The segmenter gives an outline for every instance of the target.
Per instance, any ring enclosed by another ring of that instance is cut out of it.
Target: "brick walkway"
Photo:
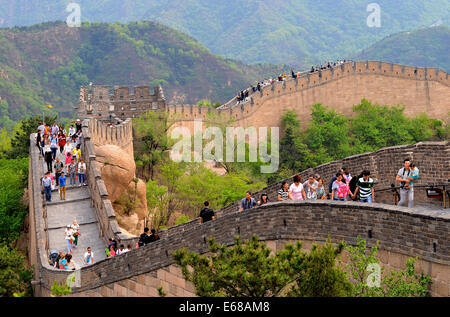
[[[66,226],[72,224],[75,218],[80,226],[80,235],[77,249],[73,250],[72,255],[77,268],[84,266],[82,257],[86,251],[87,247],[90,247],[94,253],[94,261],[97,262],[105,258],[105,245],[102,239],[99,235],[98,227],[94,209],[90,205],[90,191],[88,186],[68,186],[66,190],[66,200],[60,200],[59,189],[52,191],[52,202],[46,203],[49,244],[50,250],[54,250],[67,252],[65,237],[64,233]],[[43,167],[43,171],[47,170],[46,163],[42,159]],[[63,156],[58,152],[58,157],[63,161]],[[70,182],[67,178],[66,183]]]

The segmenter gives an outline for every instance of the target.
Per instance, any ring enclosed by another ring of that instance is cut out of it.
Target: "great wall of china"
[[[162,231],[161,240],[123,255],[102,260],[79,271],[79,287],[74,287],[71,296],[158,296],[157,287],[162,286],[169,296],[194,296],[194,287],[185,280],[171,258],[171,252],[182,247],[203,253],[207,251],[207,238],[214,236],[218,242],[232,245],[234,235],[239,234],[245,239],[256,233],[274,250],[281,248],[288,241],[302,240],[308,249],[313,242],[323,242],[330,236],[333,242],[344,241],[353,245],[359,235],[366,239],[370,247],[380,240],[380,261],[390,269],[403,269],[407,257],[418,256],[418,266],[433,278],[432,296],[450,296],[450,213],[437,210],[410,209],[382,203],[392,201],[390,192],[379,192],[376,204],[367,205],[355,202],[313,201],[271,203],[265,206],[240,213],[236,211],[237,202],[217,211],[217,221],[200,224],[199,219]],[[207,119],[206,113],[213,111],[226,114],[236,119],[236,124],[243,126],[279,126],[280,117],[285,109],[295,109],[301,116],[303,125],[308,121],[310,105],[319,102],[349,115],[353,106],[365,98],[381,104],[403,104],[408,115],[425,112],[432,117],[448,120],[450,89],[448,74],[440,70],[409,67],[380,62],[358,62],[345,64],[336,68],[277,83],[253,95],[247,103],[235,106],[233,100],[218,109],[187,105],[167,106],[161,89],[157,87],[152,96],[148,87],[135,87],[132,95],[128,87],[115,87],[113,95],[107,86],[81,87],[78,114],[83,120],[83,135],[82,152],[86,162],[91,205],[94,211],[100,239],[115,238],[125,244],[137,240],[121,234],[100,170],[92,163],[96,161],[95,146],[114,143],[126,151],[133,150],[131,119],[146,111],[166,111],[179,120],[179,125],[191,127],[194,119]],[[396,171],[406,156],[412,159],[421,167],[421,177],[417,185],[446,183],[450,177],[450,142],[426,142],[413,145],[384,148],[372,153],[367,153],[328,163],[299,173],[304,177],[314,172],[328,179],[343,164],[355,171],[369,168],[380,189],[389,187]],[[34,296],[49,296],[54,281],[64,281],[71,272],[54,269],[46,263],[49,250],[46,207],[40,189],[41,170],[38,150],[31,141],[29,182],[30,204],[29,257],[35,273]],[[278,182],[262,190],[274,201],[275,192],[280,187]],[[429,200],[423,192],[417,190],[417,200]]]

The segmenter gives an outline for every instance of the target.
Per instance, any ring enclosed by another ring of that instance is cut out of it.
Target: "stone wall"
[[[132,120],[129,118],[117,125],[112,126],[103,121],[98,120],[92,117],[89,121],[89,128],[91,140],[95,146],[99,146],[107,144],[111,144],[116,145],[120,147],[128,153],[131,153],[133,156],[133,141]]]
[[[370,247],[380,240],[380,261],[391,269],[403,269],[406,258],[411,256],[419,258],[418,267],[431,275],[434,283],[431,289],[433,296],[449,296],[450,274],[450,240],[448,234],[450,227],[450,215],[431,211],[420,211],[403,207],[351,202],[319,201],[295,201],[273,203],[240,213],[236,212],[223,215],[212,222],[200,224],[198,219],[163,232],[161,240],[119,256],[104,260],[81,270],[81,287],[73,290],[73,296],[157,296],[157,287],[162,286],[169,296],[191,296],[193,292],[192,285],[184,281],[178,269],[173,266],[171,252],[183,247],[202,253],[208,252],[207,238],[214,237],[220,243],[232,246],[235,235],[241,235],[243,239],[248,239],[254,234],[259,235],[260,239],[279,248],[287,241],[306,241],[309,245],[313,242],[325,242],[329,236],[333,242],[344,241],[350,244],[355,244],[358,235],[365,239]]]
[[[382,105],[394,105],[401,104],[405,106],[405,114],[409,116],[426,113],[431,117],[443,120],[448,120],[450,93],[450,78],[447,73],[439,69],[431,68],[419,68],[375,61],[357,61],[343,64],[334,68],[312,73],[305,73],[302,77],[274,83],[253,94],[248,102],[234,106],[232,101],[214,111],[235,120],[235,126],[275,127],[281,125],[281,119],[285,111],[289,109],[294,110],[298,113],[302,128],[306,126],[311,117],[310,107],[316,103],[320,103],[346,115],[352,115],[352,108],[364,98]],[[198,106],[191,107],[173,106],[167,109],[172,114],[177,113],[178,126],[184,126],[193,129],[193,120],[204,117],[204,111]]]

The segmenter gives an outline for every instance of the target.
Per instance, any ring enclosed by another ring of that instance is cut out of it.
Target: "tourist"
[[[324,200],[328,199],[327,198],[327,195],[324,187],[323,180],[324,179],[320,178],[316,181],[318,182],[317,191],[317,199]]]
[[[301,179],[300,175],[295,175],[293,180],[294,182],[290,186],[288,191],[288,195],[289,199],[294,200],[306,200],[306,196],[303,184],[301,183]]]
[[[356,187],[354,195],[351,195],[354,199],[359,191],[360,202],[366,203],[370,203],[374,202],[374,183],[373,179],[369,177],[370,175],[370,171],[366,170],[365,169],[362,173],[362,177],[361,177],[357,180]]]
[[[75,158],[74,160],[72,160],[68,166],[68,173],[70,181],[70,185],[73,186],[77,185],[76,184],[76,172],[77,166]]]
[[[70,125],[69,132],[69,139],[72,139],[72,137],[76,132],[76,131],[73,125]]]
[[[59,130],[59,128],[56,122],[54,122],[51,129],[51,134],[53,135],[57,135]]]
[[[254,208],[256,205],[256,201],[253,197],[252,199],[252,193],[249,191],[246,192],[246,197],[244,197],[241,201],[239,209],[239,211],[241,211]]]
[[[73,231],[70,225],[67,225],[66,229],[65,230],[65,237],[67,248],[67,254],[70,254],[72,250],[73,232]]]
[[[307,181],[304,183],[303,184],[304,190],[306,194],[306,199],[310,200],[314,200],[317,199],[317,195],[318,183],[314,175],[310,175],[308,181]]]
[[[58,145],[60,149],[60,153],[63,154],[64,148],[66,144],[66,137],[62,131],[60,131],[58,135]]]
[[[81,159],[81,152],[80,147],[77,147],[77,146],[73,148],[72,153],[73,155],[72,159],[75,159],[76,158],[77,163],[79,163]]]
[[[65,258],[65,256],[64,252],[60,251],[59,252],[59,253],[55,260],[54,267],[59,269],[60,267],[60,261]]]
[[[59,269],[66,270],[68,269],[67,263],[67,259],[68,259],[70,254],[65,254],[67,255],[63,255],[65,256],[59,260]]]
[[[409,208],[413,207],[414,191],[413,185],[412,181],[408,179],[412,174],[410,166],[411,163],[409,159],[404,159],[404,166],[398,172],[396,177],[396,181],[400,183],[400,200],[398,204],[400,206],[406,206],[406,198],[408,201],[408,206]]]
[[[280,188],[277,193],[277,200],[280,201],[284,201],[288,199],[289,197],[289,192],[288,187],[289,189],[289,184],[285,181],[283,181]]]
[[[50,144],[51,143],[47,140],[43,150],[44,152],[44,159],[47,165],[47,171],[51,173],[52,171],[52,166],[53,158],[51,149]]]
[[[410,182],[405,187],[409,188],[413,183],[413,181],[417,180],[419,177],[419,170],[415,165],[415,163],[411,163],[410,167],[411,169],[411,176],[408,177],[408,179]]]
[[[79,186],[86,185],[85,180],[86,165],[82,159],[80,159],[80,163],[78,165],[78,174]]]
[[[336,180],[337,179],[336,176],[338,174],[343,174],[343,169],[341,168],[331,179],[329,185],[329,191],[330,195],[332,192],[332,188],[333,184]]]
[[[350,181],[351,181],[352,177],[348,168],[346,167],[344,167],[342,168],[343,172],[343,176],[347,185],[349,185]]]
[[[85,252],[83,259],[86,266],[94,264],[94,254],[91,250],[91,247],[88,247],[87,250],[87,252]]]
[[[58,145],[57,144],[58,140],[56,134],[53,134],[51,137],[50,142],[50,146],[52,153],[52,160],[54,161],[56,158],[57,149]]]
[[[213,210],[209,208],[209,202],[207,201],[204,202],[204,207],[200,212],[200,223],[204,223],[213,220],[215,220],[215,215]]]
[[[126,252],[124,248],[124,246],[122,243],[119,248],[120,249],[118,249],[116,254],[119,255],[120,255]]]
[[[126,252],[128,252],[132,250],[132,246],[133,245],[129,244],[127,246]]]
[[[43,136],[45,131],[45,122],[40,122],[40,124],[37,129],[38,129],[41,135]]]
[[[62,171],[63,173],[64,165],[60,160],[59,158],[56,158],[56,161],[54,166],[55,170],[55,173],[56,185],[59,186],[59,176],[60,178]]]
[[[352,196],[351,197],[353,201],[358,201],[357,192],[356,194],[357,184],[358,180],[363,177],[362,171],[358,177],[352,177],[348,185],[351,193],[356,193]]]
[[[62,171],[60,175],[57,179],[59,184],[60,198],[61,200],[65,200],[66,198],[66,178],[63,171]]]
[[[141,234],[138,241],[138,246],[141,247],[149,243],[149,228],[147,227],[144,228],[144,233]]]
[[[154,241],[160,240],[160,238],[158,234],[157,234],[155,229],[152,228],[151,231],[151,235],[149,237],[149,243],[152,242],[156,242]]]
[[[78,120],[74,121],[76,128],[76,132],[74,133],[79,133],[77,132],[82,131],[82,124],[80,119],[76,119]]]
[[[267,193],[263,193],[260,197],[260,199],[257,203],[258,206],[261,206],[268,203],[269,201],[269,199]]]
[[[78,224],[76,219],[74,219],[73,224],[72,223],[71,227],[73,231],[73,238],[74,236],[73,244],[73,248],[77,248],[78,241],[80,234],[79,232],[80,228],[79,224]]]
[[[42,155],[44,155],[43,152],[42,146],[41,146],[43,138],[43,137],[40,132],[40,130],[37,130],[36,137],[36,146],[38,147],[41,154]]]
[[[109,249],[109,256],[112,257],[116,256],[116,254],[115,249],[116,249],[114,245],[111,245]]]
[[[76,141],[76,145],[78,149],[81,147],[82,137],[82,132],[80,131],[76,133],[77,137]]]
[[[349,193],[349,188],[345,181],[344,180],[343,176],[341,173],[337,173],[336,176],[336,181],[333,182],[332,189],[332,194],[333,200],[344,201],[346,201]]]
[[[52,186],[51,180],[49,177],[50,172],[47,172],[42,180],[42,185],[45,196],[47,202],[51,202],[51,184]]]
[[[71,254],[67,254],[66,256],[67,262],[66,269],[69,270],[76,270],[76,266],[74,262],[75,261],[70,261],[72,260],[72,256]]]
[[[109,244],[108,247],[111,251],[111,247],[114,247],[114,250],[117,250],[118,249],[117,245],[117,241],[115,239],[109,238],[108,240]]]

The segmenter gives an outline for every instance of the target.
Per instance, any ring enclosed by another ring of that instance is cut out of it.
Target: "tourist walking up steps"
[[[406,200],[408,200],[408,207],[411,208],[413,207],[414,191],[413,184],[413,180],[407,179],[410,177],[412,178],[413,173],[410,167],[411,163],[409,159],[404,159],[404,166],[398,172],[396,177],[396,181],[400,183],[400,200],[398,204],[400,206],[406,206]]]
[[[47,202],[51,202],[51,180],[49,176],[50,172],[47,172],[42,180],[42,185],[45,195],[46,200]]]
[[[64,168],[64,164],[61,162],[59,158],[56,158],[56,161],[54,166],[55,170],[55,173],[56,185],[59,186],[59,177],[60,177],[62,173]]]
[[[77,166],[76,161],[75,159],[71,161],[71,162],[68,166],[68,172],[71,186],[75,186],[76,184],[76,172]]]
[[[66,178],[64,172],[61,172],[61,176],[59,176],[58,180],[59,184],[60,198],[62,200],[66,200]]]

